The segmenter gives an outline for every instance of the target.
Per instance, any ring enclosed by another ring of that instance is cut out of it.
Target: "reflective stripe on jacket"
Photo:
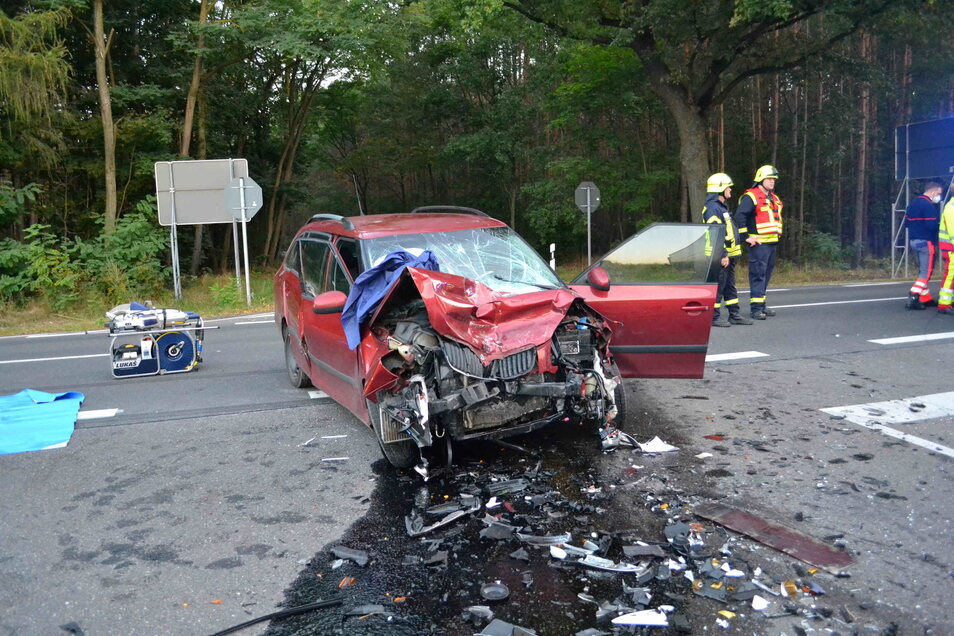
[[[724,255],[731,257],[738,257],[741,253],[741,245],[738,231],[735,226],[728,208],[719,198],[719,194],[715,193],[708,193],[705,205],[702,211],[703,222],[710,223],[724,224],[726,228],[725,237],[725,250]]]
[[[749,197],[754,205],[755,228],[746,227],[748,234],[755,237],[762,243],[773,243],[778,241],[783,232],[782,209],[783,205],[779,197],[772,192],[767,193],[759,187],[755,186],[744,193],[743,197]]]

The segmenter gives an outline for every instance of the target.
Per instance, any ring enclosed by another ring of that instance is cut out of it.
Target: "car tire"
[[[311,386],[312,384],[306,373],[300,368],[294,355],[292,340],[287,331],[287,329],[283,329],[284,351],[287,374],[293,387],[298,388],[303,388]]]
[[[627,406],[626,393],[624,381],[620,375],[618,369],[614,364],[612,370],[614,377],[618,383],[614,391],[614,398],[617,410],[617,414],[614,420],[614,425],[620,429],[624,429],[627,421]]]
[[[420,462],[420,453],[415,442],[409,438],[404,441],[386,444],[382,441],[380,429],[381,425],[379,404],[366,400],[373,431],[384,456],[393,467],[400,469],[410,468]]]

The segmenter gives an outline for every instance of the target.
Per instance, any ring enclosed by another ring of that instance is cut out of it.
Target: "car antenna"
[[[359,209],[359,213],[361,216],[365,215],[362,204],[359,190],[357,182],[355,173],[353,171],[352,174],[353,180],[356,192],[356,196],[358,204]]]

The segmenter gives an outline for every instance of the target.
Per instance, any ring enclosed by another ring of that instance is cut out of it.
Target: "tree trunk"
[[[103,4],[104,0],[93,0],[95,64],[104,140],[105,200],[105,231],[110,234],[115,228],[117,217],[117,187],[116,183],[115,130],[112,116],[110,90],[106,69],[106,61],[109,45],[104,31]]]
[[[708,156],[707,125],[705,115],[698,106],[689,103],[676,91],[667,85],[656,83],[653,88],[666,105],[669,112],[675,121],[680,141],[680,158],[681,174],[684,181],[684,186],[688,191],[689,212],[684,207],[680,214],[688,216],[702,210],[705,202],[705,183],[711,171]]]
[[[854,241],[855,249],[853,266],[857,267],[862,263],[864,255],[865,221],[867,175],[867,162],[868,128],[870,117],[870,87],[868,82],[863,82],[861,89],[860,103],[861,121],[859,133],[859,147],[854,220]],[[871,34],[865,33],[861,40],[861,58],[867,62],[871,62]]]

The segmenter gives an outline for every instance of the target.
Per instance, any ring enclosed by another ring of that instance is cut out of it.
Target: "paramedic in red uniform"
[[[939,183],[933,181],[928,183],[923,193],[912,201],[907,207],[905,221],[911,253],[915,258],[919,269],[918,277],[909,291],[906,308],[913,310],[922,310],[937,303],[933,301],[929,288],[929,282],[932,275],[937,254],[940,219],[938,204],[944,187]]]
[[[736,225],[741,236],[748,246],[749,262],[750,306],[751,318],[761,320],[777,315],[775,311],[766,306],[766,293],[775,264],[776,256],[776,246],[783,232],[782,211],[782,202],[774,192],[775,185],[778,178],[778,173],[775,167],[770,165],[763,165],[756,172],[753,186],[742,195],[735,217]]]

